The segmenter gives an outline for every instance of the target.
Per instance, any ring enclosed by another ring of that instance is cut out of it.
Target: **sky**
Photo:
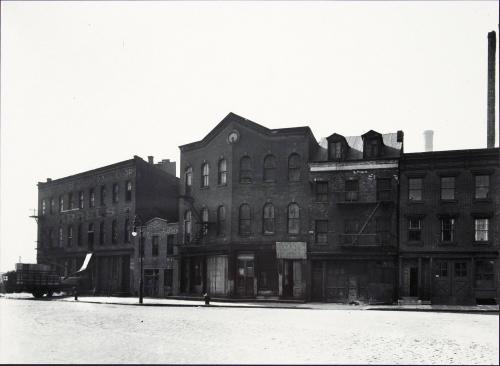
[[[178,146],[201,139],[231,111],[271,129],[309,125],[318,140],[335,132],[346,136],[363,134],[371,129],[384,133],[404,130],[405,152],[423,151],[423,130],[434,129],[434,150],[486,148],[487,32],[498,29],[498,1],[387,2],[305,1],[245,2],[241,1],[65,2],[27,2],[1,1],[0,222],[0,271],[13,270],[15,262],[36,262],[36,222],[29,216],[37,206],[37,182],[63,177],[139,156],[179,161]],[[497,104],[497,141],[498,146],[498,108]]]

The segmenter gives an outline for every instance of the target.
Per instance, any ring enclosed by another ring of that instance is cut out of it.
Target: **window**
[[[187,243],[185,244],[190,243],[191,239],[192,232],[191,213],[191,211],[186,211],[184,217],[184,242]]]
[[[50,214],[53,214],[55,211],[55,202],[54,198],[51,198],[50,201]]]
[[[63,229],[61,226],[58,231],[58,245],[59,247],[63,247]]]
[[[315,242],[318,244],[326,244],[328,241],[328,221],[326,220],[316,220],[315,223]]]
[[[423,178],[409,178],[408,180],[409,188],[409,192],[408,199],[411,201],[422,201],[423,195]]]
[[[389,178],[381,178],[377,179],[377,199],[380,201],[387,201],[391,199],[391,179]]]
[[[299,234],[300,230],[300,210],[298,204],[294,203],[290,203],[288,207],[288,234]]]
[[[263,178],[264,182],[275,182],[276,180],[276,159],[274,155],[267,155],[264,159],[264,167]]]
[[[217,212],[217,235],[220,236],[225,236],[225,229],[226,223],[225,225],[226,217],[225,206],[219,206]]]
[[[408,240],[411,241],[421,241],[422,239],[422,219],[418,218],[409,218],[408,221]]]
[[[103,184],[100,189],[100,205],[103,206],[105,205],[106,199],[106,188]]]
[[[444,261],[439,261],[441,262],[437,262],[437,273],[439,277],[447,277],[448,275],[448,262]]]
[[[250,206],[247,204],[242,204],[239,209],[239,234],[242,236],[247,236],[251,234],[251,213]]]
[[[77,244],[78,246],[82,246],[82,224],[78,224],[77,235]]]
[[[104,221],[101,221],[99,227],[99,243],[100,245],[104,245],[105,243],[105,225]]]
[[[117,223],[116,219],[115,221],[114,219],[112,222],[112,235],[111,233],[112,239],[112,244],[117,244],[118,240]]]
[[[70,210],[74,208],[74,204],[73,195],[74,194],[70,193],[68,195],[68,209],[70,209]]]
[[[491,289],[495,288],[495,283],[494,278],[495,280],[494,268],[495,260],[479,260],[475,262],[475,287],[483,289]]]
[[[185,171],[185,192],[188,196],[191,192],[192,180],[192,167],[187,167]]]
[[[208,187],[209,185],[209,165],[208,163],[204,163],[202,166],[202,176],[201,183],[202,181],[201,187]]]
[[[89,223],[88,226],[88,239],[87,241],[89,249],[93,249],[94,241],[94,227],[93,223]]]
[[[240,183],[251,183],[252,181],[252,166],[251,159],[249,156],[245,156],[241,158],[240,163]]]
[[[441,221],[441,241],[444,242],[450,242],[454,241],[455,237],[455,219],[453,218],[442,218]]]
[[[89,190],[89,207],[91,208],[95,207],[95,193],[93,188]]]
[[[173,283],[173,269],[164,269],[164,286],[168,287],[172,287]]]
[[[167,235],[167,243],[166,254],[169,255],[173,255],[174,253],[174,244],[175,236],[173,235]]]
[[[73,227],[71,226],[70,225],[67,229],[67,246],[70,247],[72,246],[73,232]]]
[[[294,153],[290,155],[288,162],[288,178],[290,182],[300,181],[300,168],[301,164],[300,157],[298,154]]]
[[[340,160],[344,157],[343,156],[342,142],[339,141],[337,142],[330,142],[329,147],[329,151],[330,157],[329,155],[330,160]]]
[[[263,210],[263,233],[266,234],[274,234],[275,232],[275,217],[274,206],[270,203],[268,203],[264,205]]]
[[[344,232],[347,234],[358,234],[359,232],[359,221],[355,219],[346,219],[344,222]]]
[[[328,200],[328,182],[324,181],[317,181],[315,184],[316,202],[327,202]]]
[[[159,236],[155,235],[153,236],[152,237],[152,255],[153,257],[157,257],[159,254]]]
[[[367,150],[365,154],[365,157],[378,157],[379,155],[379,142],[376,140],[378,139],[370,139],[365,145],[365,146]]]
[[[457,277],[466,277],[467,275],[467,264],[464,262],[455,262],[454,265],[454,276]]]
[[[441,199],[444,200],[454,200],[455,198],[455,177],[441,177]]]
[[[59,212],[62,212],[64,209],[64,197],[61,195],[59,198]]]
[[[224,159],[220,159],[218,165],[218,184],[221,185],[226,185],[227,183],[227,161]]]
[[[49,228],[48,231],[48,237],[49,247],[53,247],[53,228]]]
[[[118,203],[119,199],[119,185],[116,183],[113,184],[112,197],[113,203]]]
[[[125,243],[130,243],[130,234],[131,230],[130,226],[130,222],[129,218],[126,218],[124,224],[124,239]]]
[[[349,202],[358,200],[359,182],[358,180],[346,180],[345,183],[345,200]]]
[[[209,215],[209,213],[208,208],[204,207],[202,210],[202,232],[202,236],[204,236],[204,237],[208,235]]]
[[[487,241],[489,240],[488,232],[489,228],[489,219],[487,218],[476,218],[478,219],[474,219],[475,229],[475,240],[476,242]]]
[[[81,191],[79,193],[79,208],[82,209],[84,208],[84,193],[85,192]]]
[[[489,198],[489,191],[490,179],[489,175],[476,175],[475,178],[475,199],[484,199]]]
[[[126,181],[125,184],[125,200],[126,202],[130,202],[132,199],[132,182],[130,181]]]
[[[47,201],[43,200],[41,202],[41,214],[43,217],[46,213],[46,202]]]

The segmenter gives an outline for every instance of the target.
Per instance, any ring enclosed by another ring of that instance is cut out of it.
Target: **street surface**
[[[5,363],[266,363],[407,364],[499,364],[499,315],[485,314],[344,310],[192,307],[165,307],[80,303],[72,301],[44,301],[0,298],[0,362]]]

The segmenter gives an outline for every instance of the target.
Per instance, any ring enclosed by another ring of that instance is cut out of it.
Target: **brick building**
[[[500,242],[500,150],[496,148],[485,149],[429,152],[405,154],[401,161],[400,240],[399,273],[400,296],[436,303],[459,304],[472,304],[478,302],[498,301],[499,276],[498,250]]]
[[[175,176],[175,163],[165,160],[155,165],[151,156],[148,163],[137,156],[132,159],[63,178],[38,183],[38,195],[39,205],[37,218],[38,228],[37,262],[51,264],[62,274],[70,274],[76,271],[82,263],[86,253],[93,253],[84,287],[89,290],[105,294],[126,294],[131,292],[133,277],[130,270],[135,266],[132,259],[135,251],[130,235],[133,219],[137,214],[145,221],[155,217],[160,217],[173,222],[177,221],[178,180]]]
[[[311,262],[311,300],[342,302],[363,301],[372,303],[381,302],[393,302],[396,292],[398,185],[398,173],[399,161],[403,152],[403,131],[397,133],[381,134],[372,130],[361,136],[344,137],[338,134],[334,134],[321,141],[321,145],[310,164],[310,180],[315,189],[310,200],[309,218],[311,237],[308,256]]]
[[[318,145],[309,127],[269,129],[231,113],[200,141],[181,146],[181,199],[179,205],[179,216],[181,243],[180,292],[188,294],[199,294],[207,290],[212,296],[286,298],[306,298],[307,265],[306,256],[306,244],[309,238],[308,208],[311,188],[309,183],[307,164]]]

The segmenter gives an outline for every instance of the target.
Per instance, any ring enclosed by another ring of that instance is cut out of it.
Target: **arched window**
[[[267,155],[264,159],[264,171],[263,178],[264,182],[275,182],[276,180],[276,159],[274,155]]]
[[[192,176],[193,170],[191,166],[187,167],[184,174],[185,176],[185,193],[190,195],[192,183]]]
[[[299,155],[295,153],[294,153],[289,156],[288,165],[288,177],[289,181],[293,182],[296,181],[300,181],[300,170],[301,160]]]
[[[242,204],[239,209],[239,234],[242,236],[247,236],[251,234],[251,213],[250,206],[247,204]]]
[[[275,232],[275,212],[274,207],[272,203],[268,203],[264,205],[263,212],[263,233],[266,234],[274,234]]]
[[[245,156],[241,158],[240,163],[240,183],[251,183],[252,181],[252,168],[251,159],[249,156]]]
[[[208,234],[208,230],[209,214],[208,207],[207,209],[206,207],[202,209],[202,234],[203,236],[207,236]]]
[[[217,235],[220,236],[225,236],[226,225],[225,220],[226,222],[226,214],[225,207],[223,206],[219,206],[217,212]]]
[[[218,165],[218,184],[221,185],[226,185],[227,183],[227,161],[224,159],[220,159]]]
[[[208,163],[204,163],[202,166],[202,176],[201,183],[202,181],[201,187],[208,187],[209,185],[209,165]]]
[[[185,244],[190,243],[191,239],[192,229],[191,214],[191,210],[190,212],[189,210],[185,212],[184,219],[184,240]]]
[[[300,212],[299,205],[295,203],[290,203],[288,207],[288,233],[291,234],[299,234],[300,230]]]

